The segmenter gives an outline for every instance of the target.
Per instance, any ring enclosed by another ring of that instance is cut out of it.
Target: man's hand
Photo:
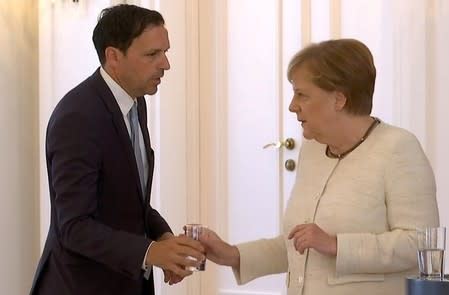
[[[167,270],[163,270],[164,274],[164,282],[170,284],[168,285],[172,285],[180,282],[185,278],[177,275],[176,275],[171,271]]]
[[[164,282],[172,282],[172,284],[180,281],[185,277],[192,274],[192,271],[186,270],[186,266],[197,267],[204,258],[204,248],[201,243],[185,236],[174,237],[172,234],[165,233],[159,240],[154,242],[150,248],[147,256],[146,265],[153,265],[162,268],[164,271]],[[194,260],[188,257],[189,255],[197,260]]]
[[[184,277],[179,276],[174,274],[172,271],[163,269],[164,277],[164,282],[170,284],[168,285],[172,285],[178,283],[182,281]],[[169,239],[174,238],[174,236],[171,232],[167,232],[163,234],[157,241],[161,241]]]

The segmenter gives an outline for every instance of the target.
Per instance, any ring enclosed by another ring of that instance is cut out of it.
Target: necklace
[[[336,158],[341,159],[343,158],[358,147],[361,143],[365,141],[372,131],[380,122],[381,121],[377,118],[373,117],[374,120],[361,138],[357,143],[348,150],[342,153],[338,154],[333,153],[330,149],[328,144],[326,150],[326,155],[331,158]]]

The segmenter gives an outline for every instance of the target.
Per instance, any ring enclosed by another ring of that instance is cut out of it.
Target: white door
[[[301,40],[299,11],[301,7],[300,1],[252,1],[229,0],[216,2],[200,8],[200,52],[205,52],[200,57],[200,87],[200,163],[201,220],[215,230],[224,239],[232,244],[257,239],[275,237],[280,234],[282,214],[292,186],[296,170],[288,171],[284,166],[286,159],[296,162],[302,135],[296,116],[287,110],[292,94],[291,87],[286,78],[286,67],[291,56],[300,48]],[[223,295],[246,294],[285,294],[285,274],[275,275],[258,279],[243,286],[237,286],[230,268],[217,266],[209,262],[207,266],[207,272],[201,274],[201,294],[218,294]],[[288,138],[294,139],[295,147],[291,150],[273,145],[264,149],[267,144],[281,142]]]

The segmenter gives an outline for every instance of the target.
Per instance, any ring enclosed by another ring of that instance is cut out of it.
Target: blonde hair
[[[347,100],[345,106],[346,111],[351,114],[362,115],[370,114],[372,109],[372,99],[375,85],[376,71],[372,55],[368,47],[358,40],[352,39],[338,39],[336,40],[330,40],[307,46],[294,55],[289,64],[287,74],[289,81],[291,81],[293,72],[301,66],[305,66],[311,76],[312,82],[321,89],[328,91],[338,91],[343,93]]]

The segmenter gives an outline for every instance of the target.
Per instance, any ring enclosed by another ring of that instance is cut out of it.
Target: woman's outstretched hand
[[[234,268],[239,268],[240,262],[240,255],[239,251],[237,247],[229,244],[221,239],[215,232],[207,228],[200,236],[200,241],[205,248],[206,258],[217,264],[230,266]]]

